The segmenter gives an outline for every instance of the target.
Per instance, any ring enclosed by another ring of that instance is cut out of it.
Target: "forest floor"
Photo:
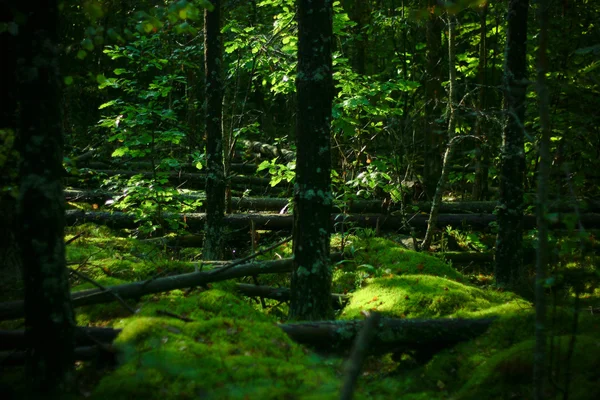
[[[278,325],[286,320],[287,303],[268,299],[258,300],[240,295],[234,281],[223,281],[192,290],[181,289],[128,301],[130,310],[118,302],[82,307],[76,310],[78,325],[123,329],[113,344],[117,357],[117,365],[107,365],[99,361],[78,363],[79,391],[82,398],[111,399],[326,399],[338,398],[344,371],[344,356],[317,353],[293,341]],[[384,239],[368,233],[344,237],[344,260],[333,266],[333,292],[349,294],[349,301],[338,312],[338,320],[362,319],[372,310],[386,317],[408,319],[464,318],[471,319],[494,317],[495,321],[483,335],[423,358],[408,351],[367,358],[355,395],[356,399],[482,399],[531,398],[533,351],[534,311],[531,302],[514,293],[493,288],[490,276],[461,272],[440,258],[408,249],[392,236]],[[68,229],[66,239],[82,235],[66,247],[69,266],[105,287],[193,271],[207,267],[193,260],[202,252],[200,248],[186,248],[173,251],[151,242],[119,237],[119,232],[89,224]],[[599,318],[588,312],[579,312],[577,329],[573,330],[574,312],[571,291],[567,286],[561,293],[554,293],[549,328],[554,376],[549,395],[561,395],[568,386],[570,399],[591,399],[596,391],[600,368]],[[4,368],[0,380],[2,398],[19,398],[22,368]],[[289,288],[289,274],[268,274],[257,277],[261,285]],[[290,257],[292,244],[288,243],[260,257],[265,260]],[[93,284],[73,275],[73,291],[94,288]],[[600,289],[592,288],[583,300],[598,302]],[[334,234],[331,249],[341,250],[342,238]],[[22,321],[0,323],[1,329],[16,328]],[[247,278],[237,282],[258,283],[255,279]]]

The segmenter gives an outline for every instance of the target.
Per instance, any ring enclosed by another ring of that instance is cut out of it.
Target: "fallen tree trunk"
[[[262,155],[268,158],[272,158],[279,157],[281,161],[286,163],[295,160],[296,155],[295,152],[288,150],[279,148],[275,146],[259,142],[244,140],[243,144],[247,149],[251,151]]]
[[[111,170],[116,169],[123,170],[123,169],[148,172],[152,170],[153,167],[151,162],[147,161],[136,161],[114,162],[90,161],[91,162],[76,163],[77,168],[87,168],[99,170]],[[256,173],[257,165],[253,163],[244,163],[240,162],[230,164],[230,171],[245,175],[251,175]],[[180,163],[178,167],[170,168],[169,171],[180,171],[185,172],[198,173],[198,169],[194,163]]]
[[[378,326],[377,331],[370,345],[370,354],[399,353],[413,351],[429,354],[451,347],[462,341],[469,340],[482,334],[486,331],[494,320],[494,318],[479,319],[434,319],[430,320],[382,318]],[[350,349],[355,338],[362,328],[364,321],[357,321],[330,321],[290,324],[283,324],[279,326],[296,342],[326,353],[343,353]]]
[[[94,327],[78,327],[75,331],[75,346],[90,346],[97,343],[110,344],[117,337],[121,330],[112,328]],[[0,350],[3,351],[27,348],[27,343],[25,337],[24,330],[0,330]]]
[[[239,283],[236,285],[238,291],[242,294],[249,297],[259,297],[283,301],[289,301],[291,297],[291,290],[285,287],[277,288],[266,286]],[[332,293],[331,298],[334,309],[341,309],[349,299],[349,295],[337,294]]]
[[[382,318],[377,325],[376,330],[369,347],[369,354],[378,355],[389,353],[416,352],[427,358],[442,350],[479,336],[485,332],[493,322],[495,318],[477,319],[442,319],[422,320]],[[355,339],[365,323],[364,319],[350,321],[320,321],[308,323],[291,323],[278,325],[291,339],[298,343],[314,349],[319,352],[331,354],[345,354],[350,350]],[[109,346],[122,330],[109,328],[95,328],[77,327],[77,345],[85,345],[91,342]],[[9,350],[26,348],[24,331],[19,331],[0,331],[2,349]],[[19,351],[11,354],[1,354],[5,365],[17,365],[25,359]],[[78,354],[77,359],[90,360],[94,353],[87,347],[79,347],[89,349]]]
[[[197,187],[202,187],[206,182],[206,174],[199,173],[177,172],[170,172],[165,175],[168,177],[170,183],[174,185],[180,185],[184,183],[190,183]],[[150,171],[115,170],[114,170],[89,170],[81,173],[75,177],[79,179],[98,175],[113,176],[120,175],[129,178],[136,175],[140,175],[147,179],[151,179],[154,177],[154,173]],[[270,178],[261,178],[250,176],[234,176],[230,178],[232,185],[246,185],[263,186],[265,187],[270,185]],[[162,176],[166,173],[160,173]]]
[[[289,205],[289,199],[285,198],[253,197],[232,197],[232,209],[240,211],[280,211]],[[400,204],[389,205],[383,200],[354,200],[347,203],[344,210],[338,207],[339,212],[345,211],[349,213],[394,214],[400,212]],[[474,201],[472,202],[445,202],[440,207],[440,212],[448,214],[492,214],[498,203],[494,201]],[[72,202],[86,202],[103,203],[107,200],[122,195],[121,193],[97,190],[84,190],[66,189],[65,194],[65,200]],[[589,212],[600,212],[600,201],[582,200],[576,202],[580,210],[585,210]],[[407,214],[430,211],[431,202],[416,202],[406,206],[410,210]],[[549,210],[555,212],[568,212],[573,210],[573,203],[563,203],[554,204]],[[197,193],[180,193],[180,198],[186,200],[203,200],[207,197],[203,192]]]
[[[207,283],[268,273],[292,272],[292,258],[272,261],[256,262],[240,265],[230,269],[222,268],[165,277],[141,282],[137,282],[108,287],[107,290],[95,289],[80,291],[72,294],[73,307],[79,307],[116,301],[116,295],[123,299],[138,299],[145,295],[179,289],[205,285]],[[10,302],[0,303],[0,320],[16,319],[24,316],[24,304],[22,300]]]
[[[340,231],[345,223],[345,231],[350,227],[376,228],[382,230],[395,230],[399,232],[409,233],[410,229],[404,225],[403,219],[398,216],[390,216],[378,214],[354,214],[348,215],[332,214],[331,218],[334,231]],[[224,217],[223,222],[231,228],[236,229],[247,227],[253,223],[256,230],[292,230],[293,215],[271,214],[231,214]],[[120,212],[87,212],[79,210],[66,210],[66,224],[73,225],[91,222],[119,229],[137,227],[136,216]],[[449,226],[456,228],[464,228],[468,227],[478,230],[484,230],[489,228],[489,224],[496,221],[496,216],[489,214],[443,214],[438,216],[438,225],[442,227]],[[204,228],[205,213],[194,213],[178,214],[164,213],[164,219],[175,218],[184,221],[191,230],[200,230]],[[591,229],[600,227],[600,214],[581,214],[582,222],[586,227]],[[422,230],[426,228],[428,215],[418,214],[410,218],[409,222],[415,229]],[[533,229],[536,225],[535,216],[524,216],[523,223],[525,229]],[[552,224],[553,229],[564,228],[566,224],[560,220]]]

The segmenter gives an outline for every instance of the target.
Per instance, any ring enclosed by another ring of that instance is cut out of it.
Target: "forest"
[[[566,0],[1,0],[0,5],[0,87],[4,106],[0,108],[0,399],[323,399],[584,400],[598,398],[600,375],[600,1]]]

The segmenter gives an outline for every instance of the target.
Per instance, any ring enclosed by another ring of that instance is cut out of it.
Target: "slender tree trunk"
[[[332,318],[332,311],[330,297],[332,275],[329,261],[330,241],[330,213],[332,208],[330,127],[333,91],[332,68],[333,11],[332,0],[299,0],[298,5],[298,71],[296,79],[297,97],[296,141],[297,145],[296,178],[294,190],[294,271],[292,275],[290,317],[299,320],[315,320]]]
[[[500,195],[498,211],[498,233],[496,247],[495,277],[497,285],[504,286],[513,286],[522,272],[522,249],[523,185],[525,167],[524,146],[524,126],[526,91],[527,87],[526,74],[526,57],[527,21],[529,0],[510,0],[507,18],[508,25],[506,47],[504,79],[507,120],[503,133],[502,157],[500,172]]]
[[[18,9],[25,21],[19,26],[19,74],[20,127],[19,148],[21,157],[17,223],[24,269],[25,293],[25,323],[28,346],[27,372],[34,398],[59,398],[72,388],[74,373],[74,319],[65,260],[64,229],[65,210],[62,183],[62,152],[63,142],[60,109],[61,100],[57,45],[58,6],[56,0],[19,2]]]
[[[545,387],[547,379],[546,356],[546,344],[547,340],[546,323],[546,308],[545,285],[549,251],[548,240],[548,223],[546,219],[547,213],[549,180],[551,160],[550,149],[550,138],[551,134],[549,104],[549,94],[545,76],[548,69],[547,65],[548,31],[548,1],[540,0],[538,4],[538,18],[540,29],[538,47],[537,74],[537,88],[540,119],[541,139],[539,145],[539,163],[537,189],[537,202],[536,207],[538,234],[535,293],[535,346],[533,376],[534,384],[534,399],[541,400],[545,398]]]
[[[223,219],[225,208],[225,182],[223,156],[222,111],[223,89],[221,75],[222,52],[220,38],[220,0],[212,0],[214,7],[213,11],[205,10],[204,30],[205,52],[205,86],[206,108],[206,153],[207,171],[206,188],[207,198],[206,203],[207,217],[205,231],[206,238],[203,250],[203,259],[208,260],[217,260],[223,258]]]
[[[0,87],[2,91],[2,107],[0,107],[0,257],[0,291],[12,296],[12,291],[22,290],[21,280],[22,274],[22,266],[15,228],[17,224],[15,220],[16,208],[17,160],[17,156],[14,142],[17,129],[17,83],[16,79],[17,55],[17,39],[10,31],[6,30],[0,34],[0,49],[2,49],[2,60],[0,64]],[[0,25],[14,22],[9,2],[1,2],[0,7]]]
[[[429,250],[437,223],[437,219],[442,201],[442,198],[450,168],[450,161],[452,158],[456,142],[455,138],[456,120],[455,112],[456,98],[456,89],[455,46],[455,30],[456,20],[454,16],[448,16],[448,43],[449,65],[449,84],[448,115],[449,117],[447,134],[449,139],[443,159],[442,170],[433,200],[429,217],[427,230],[422,244],[421,249],[425,251]]]
[[[427,0],[427,6],[430,11],[426,29],[426,56],[427,60],[425,89],[426,103],[425,109],[424,150],[424,163],[423,176],[425,192],[429,200],[433,199],[441,173],[442,165],[441,150],[444,138],[442,125],[438,121],[441,117],[442,111],[441,102],[443,91],[441,83],[442,77],[442,21],[437,0]]]
[[[478,115],[475,124],[475,135],[482,140],[475,143],[476,148],[475,159],[475,176],[472,193],[472,200],[484,200],[487,196],[488,168],[489,157],[486,153],[488,152],[486,148],[485,131],[483,127],[484,121],[483,114],[486,108],[486,88],[487,82],[486,78],[487,70],[487,29],[488,1],[481,6],[480,17],[480,34],[479,53],[478,76],[478,102],[477,107]]]

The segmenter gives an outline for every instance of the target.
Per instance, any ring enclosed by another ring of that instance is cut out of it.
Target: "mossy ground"
[[[116,368],[86,381],[92,367],[80,367],[80,379],[93,399],[157,398],[162,400],[193,398],[224,399],[338,399],[344,359],[319,356],[290,340],[275,323],[285,319],[287,305],[266,300],[267,308],[236,293],[234,282],[221,282],[193,291],[179,290],[147,296],[128,303],[137,312],[133,316],[117,302],[77,309],[78,324],[113,326],[124,330],[115,342],[119,363]],[[393,359],[389,356],[368,359],[358,383],[355,399],[504,399],[512,392],[518,398],[530,398],[534,313],[531,304],[514,294],[471,284],[469,279],[439,258],[405,249],[393,241],[380,238],[351,236],[347,238],[345,249],[348,260],[333,267],[334,291],[351,294],[351,299],[340,315],[340,319],[361,318],[361,311],[376,310],[387,316],[402,318],[475,318],[495,316],[496,320],[484,335],[437,354],[423,365]],[[85,235],[68,246],[68,260],[79,270],[105,286],[195,270],[194,263],[173,261],[174,255],[147,243],[117,237],[109,230],[90,225],[83,228]],[[558,386],[564,388],[566,365],[570,365],[571,399],[593,399],[593,384],[598,381],[600,351],[598,338],[599,324],[595,316],[581,314],[573,355],[568,357],[574,314],[569,302],[549,315],[549,335],[553,338],[554,370]],[[259,276],[260,284],[286,285],[290,281],[286,275]],[[93,285],[74,277],[74,290],[90,289]],[[586,291],[586,305],[598,297],[597,288]],[[199,249],[191,249],[178,255],[198,254]],[[339,245],[339,236],[333,236],[332,249]],[[3,376],[0,380],[0,392],[6,381]],[[83,232],[79,227],[68,235]],[[177,316],[192,320],[186,323]]]

